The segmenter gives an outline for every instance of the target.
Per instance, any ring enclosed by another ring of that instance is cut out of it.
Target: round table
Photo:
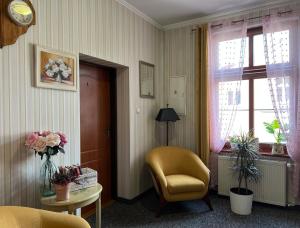
[[[69,200],[63,201],[56,201],[56,196],[44,197],[41,198],[41,205],[42,203],[44,209],[59,212],[66,211],[70,214],[72,214],[76,215],[76,209],[86,206],[96,201],[96,227],[99,228],[101,227],[101,197],[102,187],[99,183],[95,186],[84,189],[72,192],[70,192],[70,196]]]

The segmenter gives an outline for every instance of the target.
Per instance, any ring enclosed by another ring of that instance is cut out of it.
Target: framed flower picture
[[[36,61],[36,69],[35,84],[37,87],[54,89],[65,90],[77,91],[77,56],[70,53],[66,53],[47,48],[36,45],[35,51]]]

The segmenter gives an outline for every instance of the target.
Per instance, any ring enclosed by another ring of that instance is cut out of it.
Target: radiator
[[[262,175],[258,183],[250,182],[249,187],[254,193],[254,201],[276,205],[283,206],[287,206],[287,161],[279,161],[259,159],[256,164]],[[222,195],[229,196],[229,192],[231,187],[237,187],[238,185],[237,177],[233,175],[233,171],[231,168],[233,164],[233,159],[229,156],[224,156],[220,155],[218,158],[218,194]]]

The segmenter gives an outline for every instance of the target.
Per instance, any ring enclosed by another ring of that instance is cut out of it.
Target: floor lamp
[[[168,145],[168,141],[169,137],[168,135],[169,121],[175,122],[180,119],[177,114],[173,108],[161,108],[156,118],[156,121],[162,122],[166,122],[166,131],[167,137],[166,135],[167,147]]]

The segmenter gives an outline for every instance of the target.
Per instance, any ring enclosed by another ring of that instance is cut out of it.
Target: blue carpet
[[[129,204],[121,202],[115,202],[109,207],[102,210],[102,227],[153,227],[157,228],[196,227],[227,227],[231,228],[250,227],[276,227],[289,228],[300,227],[300,211],[295,208],[285,208],[255,203],[253,206],[253,211],[251,215],[247,216],[239,216],[231,212],[229,199],[215,195],[210,196],[214,210],[215,211],[210,211],[204,202],[199,200],[186,202],[174,203],[168,205],[163,211],[161,217],[157,218],[155,216],[156,209],[159,203],[158,199],[153,192],[149,192],[136,202],[132,204]],[[95,227],[95,216],[91,216],[88,220],[92,227],[93,228]]]

